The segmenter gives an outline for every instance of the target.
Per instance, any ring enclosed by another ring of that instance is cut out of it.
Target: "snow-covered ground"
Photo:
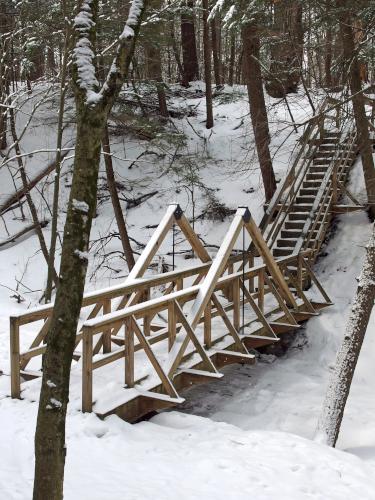
[[[333,306],[309,321],[304,332],[286,356],[271,363],[261,362],[254,366],[234,366],[224,369],[227,375],[220,381],[194,388],[186,394],[187,402],[177,411],[162,413],[150,421],[131,426],[114,416],[100,422],[94,415],[81,414],[73,404],[68,416],[65,498],[69,500],[98,500],[201,499],[311,499],[375,499],[375,397],[375,379],[373,373],[375,317],[371,321],[354,380],[338,445],[341,450],[333,450],[312,441],[330,369],[342,337],[370,227],[364,213],[339,216],[336,230],[316,268],[320,280],[334,302]],[[27,500],[31,498],[33,471],[33,438],[37,408],[37,402],[10,400],[9,395],[9,355],[8,316],[36,304],[45,282],[44,266],[35,235],[30,235],[27,239],[0,251],[0,368],[5,373],[0,378],[0,438],[3,459],[0,468],[0,500]],[[262,212],[262,194],[258,169],[248,150],[252,148],[252,137],[245,94],[231,102],[229,98],[215,107],[216,125],[211,136],[204,128],[204,103],[202,99],[181,100],[180,104],[198,106],[198,116],[173,121],[187,136],[182,158],[197,158],[199,177],[203,184],[214,189],[218,199],[231,208],[247,204],[258,221]],[[144,204],[127,212],[130,235],[144,244],[153,230],[144,227],[158,223],[168,201],[179,201],[190,217],[192,208],[181,174],[167,168],[169,155],[157,161],[148,155],[129,171],[124,160],[115,160],[116,173],[126,186],[128,178],[133,190],[124,192],[129,197],[155,190],[159,193]],[[277,176],[281,177],[296,139],[295,133],[287,138],[291,130],[285,108],[281,104],[270,109]],[[52,115],[52,108],[45,107],[23,140],[23,152],[54,147],[53,129],[46,119]],[[90,289],[117,282],[126,275],[123,261],[118,256],[112,261],[110,270],[102,268],[88,284]],[[198,221],[195,227],[206,242],[218,245],[231,217],[222,222]],[[110,204],[106,201],[99,206],[92,237],[109,234],[115,226]],[[115,136],[113,150],[117,157],[136,158],[145,147],[142,141]],[[309,111],[303,96],[291,97],[291,107],[297,121],[302,121]],[[28,171],[31,178],[52,155],[26,157]],[[352,174],[353,192],[364,194],[359,161]],[[0,173],[2,200],[13,188],[4,168]],[[205,190],[196,186],[196,213],[201,213],[207,200]],[[5,221],[11,234],[19,230],[23,223],[12,218],[20,212],[6,214]],[[20,305],[12,296],[17,285],[16,278],[22,282],[18,289],[24,300]],[[41,215],[47,214],[42,198],[35,191],[34,195]],[[97,255],[91,255],[90,272],[97,266],[101,255],[96,245]],[[113,238],[105,252],[119,250],[119,242]],[[63,187],[61,202],[63,209],[68,190]],[[51,186],[44,185],[44,195],[51,196]],[[178,260],[179,265],[191,265],[192,261]],[[74,136],[69,128],[66,140]],[[66,167],[66,184],[70,183]]]

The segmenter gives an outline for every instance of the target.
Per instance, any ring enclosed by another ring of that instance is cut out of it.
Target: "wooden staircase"
[[[311,249],[311,260],[314,261],[326,236],[332,218],[335,213],[356,210],[364,208],[348,191],[345,187],[350,170],[356,158],[358,150],[354,126],[348,114],[344,122],[323,112],[328,103],[324,103],[316,120],[310,123],[301,139],[301,144],[295,159],[282,183],[269,204],[260,226],[266,241],[273,254],[277,258],[288,256],[307,249]],[[344,194],[348,195],[353,205],[338,205]],[[326,121],[330,125],[334,118],[336,127],[327,127]]]

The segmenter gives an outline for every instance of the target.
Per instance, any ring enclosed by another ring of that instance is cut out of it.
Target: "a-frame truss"
[[[277,342],[282,334],[297,329],[300,322],[318,313],[320,309],[332,303],[314,274],[308,261],[308,251],[276,261],[264,240],[248,209],[244,207],[238,209],[213,261],[178,205],[171,205],[140,256],[124,284],[96,295],[96,303],[92,294],[85,298],[87,305],[94,305],[93,311],[99,310],[107,300],[104,314],[87,320],[77,335],[77,345],[82,339],[82,411],[94,411],[102,416],[115,412],[129,420],[133,420],[152,410],[176,404],[182,401],[179,395],[180,389],[195,383],[221,378],[220,368],[229,363],[255,363],[255,356],[249,349]],[[173,225],[178,226],[202,264],[183,270],[176,270],[159,275],[146,276],[146,272]],[[124,369],[123,384],[119,383],[120,396],[116,395],[116,404],[96,402],[93,393],[93,372],[118,363],[122,358]],[[245,232],[263,261],[249,267],[247,251],[243,250],[243,255],[233,255],[233,250],[242,233],[243,242]],[[33,316],[12,318],[12,346],[16,348],[20,325],[44,318],[46,324],[51,316],[36,311]],[[16,353],[13,357],[12,374],[20,376],[21,364],[34,357],[35,348],[25,353]],[[322,296],[322,302],[311,301],[304,291],[307,280],[312,282]],[[168,285],[162,295],[152,297],[152,290],[162,284]],[[152,372],[137,374],[137,369],[147,362]],[[165,325],[153,323],[153,318],[158,315],[164,317]],[[20,387],[15,377],[12,394],[18,396]],[[44,346],[39,348],[39,354],[43,352]]]

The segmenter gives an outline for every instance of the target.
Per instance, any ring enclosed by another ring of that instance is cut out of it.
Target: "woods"
[[[34,500],[62,500],[66,491],[66,470],[70,447],[66,426],[72,416],[85,420],[92,411],[107,425],[118,417],[133,422],[173,406],[185,407],[181,391],[198,383],[222,379],[221,367],[238,364],[250,380],[257,362],[276,366],[292,354],[316,349],[312,334],[316,316],[328,314],[318,335],[327,334],[331,351],[341,345],[324,400],[314,397],[314,418],[320,414],[316,440],[335,448],[339,438],[344,411],[374,303],[374,234],[364,252],[364,240],[375,217],[375,94],[374,5],[370,1],[328,0],[134,0],[125,2],[90,0],[42,2],[0,0],[0,267],[0,299],[6,318],[6,350],[2,344],[0,315],[0,400],[11,396],[9,415],[15,410],[14,398],[38,406],[33,447],[35,462],[32,487]],[[324,388],[330,368],[317,357],[314,370],[322,370],[320,386]],[[339,272],[344,285],[318,264],[325,258]],[[351,274],[366,254],[358,286]],[[10,381],[8,393],[2,391],[2,371]],[[345,334],[342,324],[353,304]],[[333,244],[343,231],[345,243]],[[340,315],[340,329],[331,319]],[[3,351],[8,359],[2,370]],[[353,267],[346,261],[353,253]],[[341,288],[347,302],[341,304]]]

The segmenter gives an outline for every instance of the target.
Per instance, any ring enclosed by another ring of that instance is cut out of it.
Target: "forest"
[[[373,378],[375,270],[375,2],[365,0],[0,0],[0,441],[5,452],[0,467],[0,500],[113,500],[278,499],[375,499],[375,383]]]

